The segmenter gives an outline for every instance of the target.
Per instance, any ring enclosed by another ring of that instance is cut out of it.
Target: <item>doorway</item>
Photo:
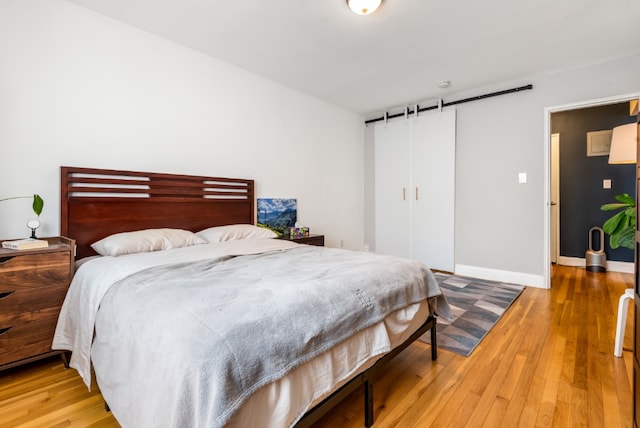
[[[552,116],[556,113],[567,113],[602,106],[625,103],[629,106],[629,101],[638,99],[640,94],[635,93],[547,108],[545,108],[545,144],[544,148],[545,156],[545,195],[544,218],[545,243],[544,248],[544,267],[545,287],[549,288],[551,284],[550,278],[552,262],[557,262],[560,257],[565,265],[568,261],[584,265],[584,252],[588,247],[581,242],[579,245],[580,250],[568,250],[574,257],[561,257],[562,237],[570,233],[572,237],[578,235],[581,240],[586,240],[588,229],[583,226],[576,226],[574,221],[565,224],[564,234],[561,219],[560,200],[561,196],[560,185],[557,180],[560,176],[560,167],[556,170],[555,162],[560,156],[563,138],[562,133],[552,136],[553,131]],[[602,180],[597,174],[591,174],[595,177],[586,177],[593,182],[587,184],[585,179],[585,186],[591,186],[590,190],[598,186],[602,187],[602,182],[594,184],[593,180]],[[582,138],[580,150],[586,150],[586,138]],[[591,198],[593,194],[589,189],[583,198]],[[581,151],[579,155],[582,162],[585,158],[585,152]],[[567,217],[568,213],[565,209],[563,217]],[[563,251],[568,251],[565,244]],[[574,192],[570,192],[573,198]]]

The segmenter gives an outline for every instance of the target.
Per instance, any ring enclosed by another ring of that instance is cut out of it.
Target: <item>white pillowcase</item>
[[[196,235],[204,239],[209,243],[214,243],[232,240],[247,239],[255,239],[274,238],[278,236],[275,232],[266,228],[248,224],[237,224],[235,225],[219,226],[206,229],[196,233]]]
[[[206,244],[206,240],[187,230],[162,228],[164,229],[151,229],[129,232],[119,233],[106,237],[90,246],[99,254],[105,256],[115,256],[145,252],[149,252],[189,246],[193,245]]]

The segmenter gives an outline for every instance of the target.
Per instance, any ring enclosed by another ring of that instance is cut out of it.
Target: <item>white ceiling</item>
[[[67,0],[74,3],[186,46],[303,92],[361,114],[373,113],[426,100],[449,97],[455,93],[525,78],[536,74],[576,67],[630,54],[640,50],[640,0],[384,0],[380,9],[370,16],[354,15],[342,0]],[[451,87],[445,90],[439,89],[436,83],[450,79]]]

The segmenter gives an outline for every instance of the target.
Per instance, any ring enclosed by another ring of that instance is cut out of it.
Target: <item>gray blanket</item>
[[[124,427],[202,427],[223,426],[250,394],[357,332],[378,322],[394,311],[429,297],[432,309],[448,309],[433,275],[422,265],[413,261],[378,255],[306,246],[291,250],[153,268],[133,275],[113,285],[103,299],[97,317],[92,356],[103,395]]]

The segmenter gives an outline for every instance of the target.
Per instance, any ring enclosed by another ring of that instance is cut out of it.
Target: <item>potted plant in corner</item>
[[[605,204],[601,206],[601,210],[608,211],[622,210],[604,222],[602,228],[610,237],[610,246],[613,250],[619,247],[634,249],[635,243],[635,235],[636,217],[635,200],[629,194],[625,193],[614,197],[618,202],[614,203]]]

